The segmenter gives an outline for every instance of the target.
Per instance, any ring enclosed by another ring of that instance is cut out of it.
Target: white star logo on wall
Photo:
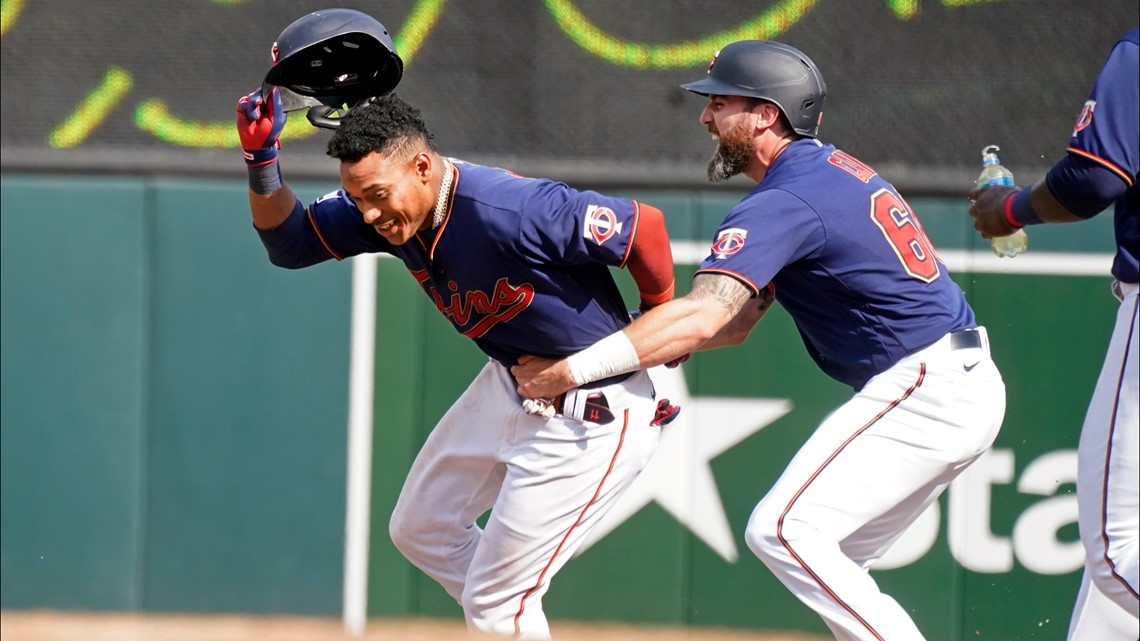
[[[710,465],[711,460],[791,411],[792,403],[786,399],[691,397],[681,368],[670,369],[659,367],[650,371],[660,398],[667,398],[682,408],[678,417],[663,429],[658,449],[640,475],[605,517],[593,530],[578,552],[580,554],[650,503],[656,502],[728,562],[735,563],[739,556],[732,531]]]

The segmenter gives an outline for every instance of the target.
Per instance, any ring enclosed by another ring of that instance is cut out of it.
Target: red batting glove
[[[651,425],[660,426],[666,425],[673,421],[678,415],[681,409],[679,406],[672,405],[669,399],[661,399],[658,403],[654,418],[651,421]]]
[[[271,99],[272,109],[265,109],[260,87],[239,100],[236,107],[237,117],[237,128],[246,163],[250,166],[260,166],[268,164],[277,159],[280,146],[279,137],[286,122],[286,117],[277,88],[273,87],[271,91]]]

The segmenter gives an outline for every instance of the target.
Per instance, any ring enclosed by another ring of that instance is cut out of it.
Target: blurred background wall
[[[248,220],[244,177],[232,125],[233,102],[261,82],[273,38],[294,18],[327,5],[304,1],[194,1],[90,3],[4,0],[0,83],[2,367],[0,451],[0,607],[335,615],[342,606],[351,271],[349,265],[327,264],[296,273],[270,267]],[[1053,0],[810,2],[421,2],[344,3],[375,15],[391,29],[408,66],[399,92],[420,106],[444,153],[649,201],[667,212],[683,292],[719,218],[748,190],[747,180],[713,188],[702,183],[711,143],[696,119],[703,102],[676,87],[701,75],[717,46],[738,38],[777,38],[807,51],[822,69],[830,89],[822,136],[880,170],[907,197],[989,332],[1010,393],[1007,420],[992,456],[954,486],[877,576],[934,639],[1062,639],[1080,576],[1074,488],[1076,435],[1103,355],[1115,303],[1108,294],[1111,221],[1105,215],[1083,225],[1032,229],[1031,254],[996,263],[970,226],[963,194],[977,174],[981,147],[995,142],[1021,183],[1034,180],[1062,153],[1077,113],[1110,46],[1139,17],[1133,2],[1070,3]],[[691,397],[674,482],[690,487],[706,467],[715,481],[712,495],[685,494],[683,514],[663,508],[670,486],[641,488],[645,500],[561,573],[545,602],[549,616],[824,630],[749,554],[741,538],[747,515],[812,428],[850,393],[813,368],[787,316],[776,309],[742,348],[696,356],[673,383]],[[396,262],[379,261],[369,613],[458,616],[458,605],[400,558],[387,540],[386,519],[417,446],[485,359],[449,328]],[[295,115],[285,135],[281,165],[304,201],[336,188],[336,165],[321,153],[325,135]],[[738,429],[738,443],[713,458],[698,458],[701,430]]]
[[[473,161],[494,162],[554,177],[625,185],[635,181],[668,188],[704,186],[703,165],[711,150],[708,135],[696,120],[704,101],[677,86],[702,75],[718,47],[737,38],[778,39],[805,50],[823,71],[829,90],[822,137],[876,168],[905,191],[943,188],[958,192],[975,175],[983,145],[1002,145],[1004,162],[1025,177],[1052,164],[1064,146],[1074,120],[1112,43],[1138,18],[1135,3],[1124,0],[863,0],[670,1],[614,0],[399,0],[381,3],[344,0],[340,5],[371,13],[390,29],[407,68],[398,92],[421,107],[442,149]],[[1,84],[4,168],[170,171],[180,174],[232,172],[235,135],[231,123],[235,100],[258,86],[268,68],[273,40],[294,19],[327,5],[311,0],[119,0],[97,4],[67,0],[4,0]],[[336,177],[322,155],[325,136],[298,117],[284,139],[291,176]]]

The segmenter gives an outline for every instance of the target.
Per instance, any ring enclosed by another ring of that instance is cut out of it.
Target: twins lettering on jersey
[[[584,238],[594,240],[599,246],[613,236],[621,233],[623,224],[618,219],[617,215],[612,209],[603,206],[589,205],[586,210],[584,219],[583,234]]]
[[[479,290],[459,292],[457,284],[453,281],[448,281],[450,291],[445,302],[444,297],[430,280],[428,270],[413,270],[412,274],[442,313],[468,338],[478,338],[484,335],[499,323],[509,321],[528,307],[534,299],[534,288],[529,282],[516,286],[509,283],[507,277],[500,278],[490,293]]]
[[[730,255],[735,254],[743,248],[748,234],[748,230],[740,228],[730,228],[719,232],[717,238],[712,247],[712,253],[719,259],[723,259]]]
[[[1072,135],[1074,137],[1081,131],[1086,128],[1092,123],[1093,115],[1096,105],[1096,100],[1087,100],[1078,116]]]

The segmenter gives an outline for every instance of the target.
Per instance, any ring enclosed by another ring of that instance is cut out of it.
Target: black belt
[[[983,342],[981,332],[976,328],[968,329],[955,331],[950,334],[951,343],[951,349],[954,350],[983,347]]]
[[[622,382],[631,377],[637,372],[635,371],[616,375],[611,377],[588,383],[579,386],[579,389],[595,389]]]

